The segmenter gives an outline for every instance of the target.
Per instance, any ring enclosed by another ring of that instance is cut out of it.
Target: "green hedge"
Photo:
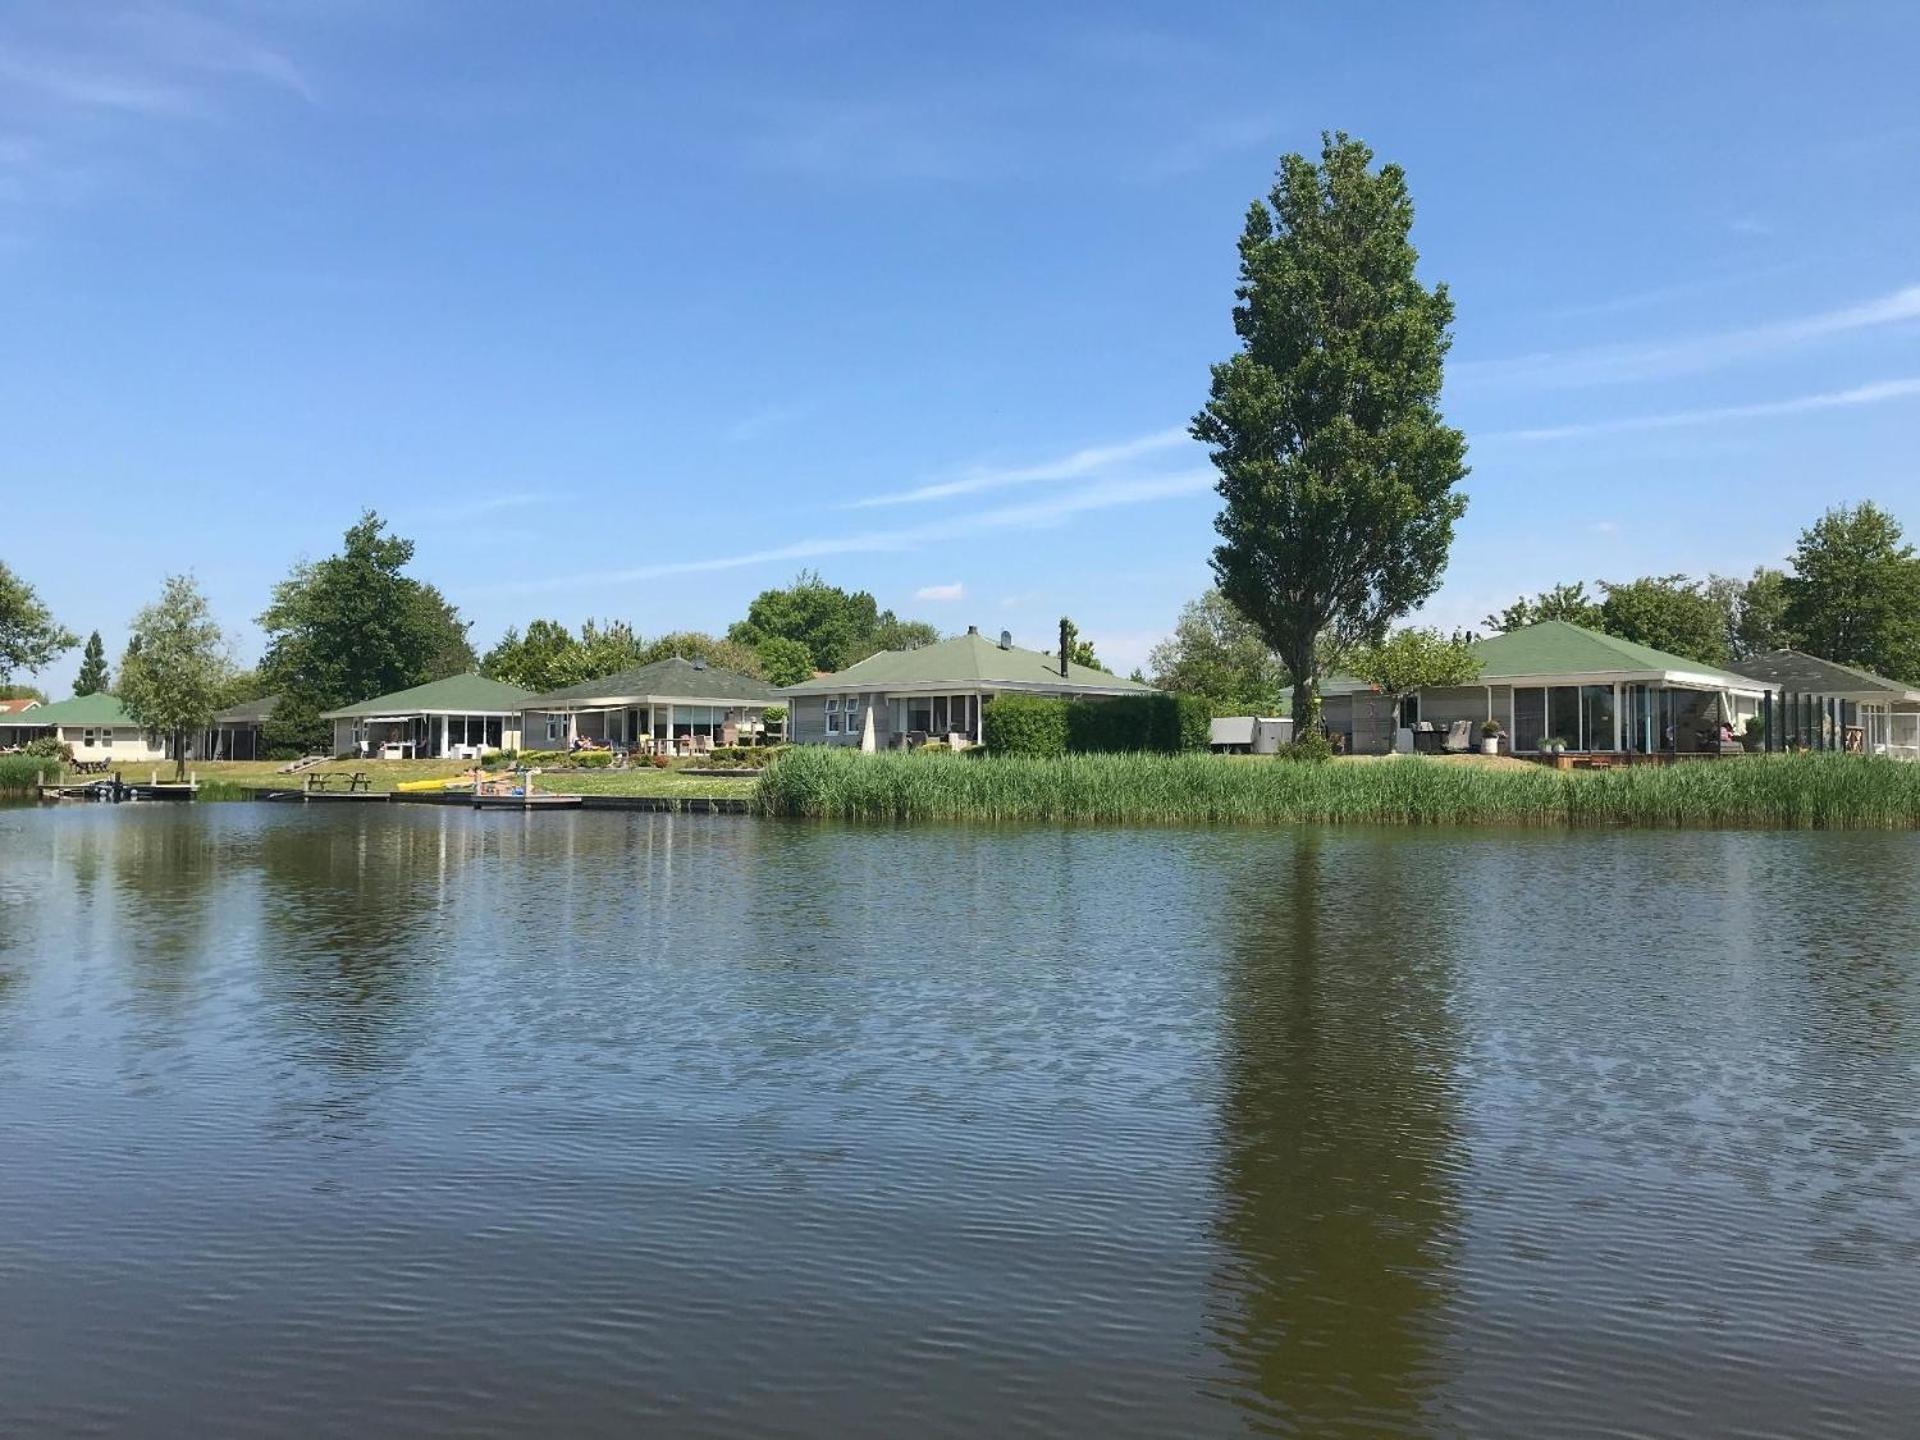
[[[1210,700],[1200,696],[1157,694],[1096,699],[1061,699],[1002,694],[982,710],[983,744],[994,755],[1054,757],[1070,753],[1199,752],[1208,750],[1215,707]]]
[[[984,705],[981,720],[981,739],[990,753],[996,755],[1050,758],[1067,754],[1069,735],[1068,702],[1062,699],[1002,693]]]

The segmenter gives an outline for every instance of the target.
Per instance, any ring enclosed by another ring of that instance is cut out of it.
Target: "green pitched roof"
[[[243,702],[218,713],[212,718],[216,724],[231,725],[258,724],[270,719],[280,697],[276,695],[270,695]]]
[[[1780,649],[1751,657],[1741,663],[1755,678],[1769,682],[1776,687],[1813,693],[1864,692],[1882,692],[1892,701],[1920,700],[1920,688],[1861,669],[1789,649]]]
[[[1544,621],[1475,642],[1471,649],[1482,664],[1482,680],[1498,681],[1509,677],[1678,671],[1746,687],[1756,684],[1749,677],[1562,621]]]
[[[586,681],[526,699],[524,708],[534,710],[604,700],[654,697],[768,703],[777,699],[776,689],[765,682],[730,670],[706,665],[676,656],[609,676]]]
[[[445,678],[322,713],[321,719],[424,713],[519,713],[530,693],[518,686],[469,673]]]
[[[96,693],[47,704],[0,722],[20,726],[136,726],[137,722],[130,717],[118,697],[104,693]]]
[[[1089,667],[1070,663],[1067,677],[1061,678],[1057,657],[1041,652],[1017,648],[1004,649],[978,633],[970,633],[912,650],[879,652],[837,673],[786,687],[783,693],[797,695],[863,688],[902,688],[948,684],[960,687],[981,685],[1149,693],[1152,687]]]

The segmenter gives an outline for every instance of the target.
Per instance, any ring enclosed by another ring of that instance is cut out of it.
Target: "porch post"
[[[1624,703],[1623,686],[1617,682],[1612,686],[1613,698],[1612,706],[1613,724],[1613,751],[1618,752],[1625,750],[1623,739],[1623,707]]]
[[[444,714],[439,717],[439,738],[438,755],[444,757],[448,752],[449,724],[449,717]]]

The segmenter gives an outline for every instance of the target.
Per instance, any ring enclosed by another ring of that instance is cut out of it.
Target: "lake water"
[[[919,1436],[1914,1436],[1920,1419],[1920,837],[1905,835],[823,828],[704,817],[231,804],[0,810],[0,1435]]]

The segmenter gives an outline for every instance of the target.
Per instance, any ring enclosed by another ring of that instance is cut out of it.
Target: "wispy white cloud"
[[[950,584],[936,584],[921,587],[915,591],[914,599],[929,602],[956,602],[965,598],[965,588],[963,582],[954,582]]]
[[[1748,237],[1759,238],[1770,236],[1774,233],[1772,225],[1756,216],[1746,215],[1733,218],[1728,223],[1728,229],[1735,234]]]
[[[1563,305],[1545,312],[1546,318],[1559,320],[1601,316],[1671,304],[1675,301],[1746,286],[1763,280],[1774,279],[1805,267],[1794,262],[1743,270],[1722,271],[1713,275],[1595,300]]]
[[[749,413],[738,420],[727,431],[728,438],[735,442],[743,442],[757,437],[766,432],[797,421],[811,413],[812,407],[798,402],[783,402],[773,404]]]
[[[1535,442],[1589,437],[1616,433],[1663,430],[1879,404],[1920,396],[1920,378],[1907,378],[1873,383],[1846,390],[1750,404],[1707,408],[1485,434],[1475,438],[1481,441],[1505,440]]]
[[[572,573],[490,587],[492,593],[531,594],[589,586],[611,586],[681,575],[725,571],[775,563],[852,554],[912,551],[928,545],[987,533],[1037,531],[1055,527],[1078,515],[1204,493],[1216,480],[1209,469],[1124,481],[1101,481],[1045,499],[958,515],[923,525],[803,539],[786,544],[734,554],[656,563],[597,573]]]
[[[1163,430],[1118,443],[1084,448],[1061,457],[1031,465],[1006,468],[973,467],[952,479],[924,484],[911,489],[854,500],[841,508],[858,509],[920,504],[1021,485],[1083,479],[1125,463],[1193,443],[1184,427]]]
[[[156,138],[177,127],[219,118],[247,85],[315,100],[312,84],[288,56],[256,36],[208,16],[164,5],[143,4],[0,9],[0,189],[0,198],[22,204],[70,201],[114,183],[144,183]]]
[[[1843,334],[1920,321],[1920,285],[1913,285],[1866,302],[1781,322],[1664,342],[1610,345],[1495,360],[1465,361],[1450,368],[1455,380],[1527,384],[1548,388],[1650,381],[1716,369],[1743,360]]]

